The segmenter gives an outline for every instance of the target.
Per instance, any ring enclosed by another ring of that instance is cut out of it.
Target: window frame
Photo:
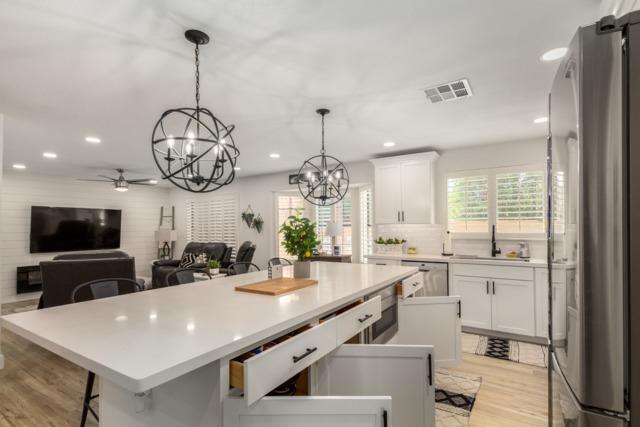
[[[443,194],[444,200],[444,224],[447,230],[449,226],[448,185],[449,178],[459,178],[484,175],[488,177],[488,193],[487,197],[488,209],[488,228],[487,232],[451,232],[451,239],[487,240],[491,238],[491,225],[497,225],[497,175],[505,173],[532,172],[543,172],[543,197],[545,201],[543,214],[544,222],[544,230],[539,233],[502,233],[496,230],[496,238],[502,240],[546,240],[547,236],[546,231],[547,212],[548,208],[546,200],[547,176],[545,163],[537,163],[500,167],[476,169],[453,172],[445,175],[443,186],[444,190]]]

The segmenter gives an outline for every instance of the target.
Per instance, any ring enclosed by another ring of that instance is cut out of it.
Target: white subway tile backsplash
[[[375,226],[374,239],[379,237],[388,238],[393,238],[406,239],[408,247],[417,247],[418,253],[427,254],[438,254],[442,252],[443,234],[443,227],[440,225],[424,224],[386,224]]]

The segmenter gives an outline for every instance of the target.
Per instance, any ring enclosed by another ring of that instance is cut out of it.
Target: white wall
[[[5,174],[0,191],[0,231],[2,266],[0,281],[0,298],[5,302],[24,298],[15,296],[16,266],[36,265],[43,260],[50,260],[56,254],[29,254],[30,207],[34,205],[122,209],[122,232],[121,249],[136,258],[136,271],[139,276],[151,277],[150,262],[157,257],[157,243],[154,236],[158,226],[161,205],[168,205],[170,191],[166,188],[139,186],[133,186],[128,192],[122,193],[114,191],[112,187],[106,183],[82,182],[75,179],[32,175],[27,173],[13,172]],[[34,298],[34,294],[26,294],[26,297]]]
[[[261,214],[265,222],[263,230],[260,234],[242,224],[238,215],[239,244],[246,240],[256,243],[256,251],[253,262],[262,268],[266,265],[269,259],[276,256],[275,236],[277,231],[275,212],[274,193],[281,191],[297,190],[297,185],[288,185],[288,175],[296,171],[291,172],[254,176],[244,178],[240,175],[232,184],[212,193],[196,194],[173,188],[170,193],[170,203],[176,207],[176,228],[178,232],[178,239],[175,257],[181,256],[182,251],[187,242],[186,237],[186,226],[185,209],[187,201],[202,198],[216,197],[225,194],[235,194],[238,198],[238,213],[243,212],[250,204],[255,214]],[[354,184],[364,184],[373,182],[373,166],[367,161],[350,163],[346,165],[350,176],[350,182]]]

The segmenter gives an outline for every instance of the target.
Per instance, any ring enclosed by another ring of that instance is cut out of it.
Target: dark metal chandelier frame
[[[298,188],[301,194],[308,202],[318,206],[330,206],[338,202],[343,199],[347,192],[349,187],[349,177],[347,169],[341,161],[334,157],[326,154],[325,145],[325,115],[329,114],[330,110],[322,108],[315,111],[322,116],[322,139],[321,154],[310,158],[304,161],[298,172]]]
[[[199,46],[209,43],[209,37],[206,33],[196,30],[187,30],[184,37],[195,45],[195,92],[196,108],[178,108],[165,111],[154,127],[152,135],[152,151],[155,162],[162,174],[162,179],[166,179],[181,189],[196,193],[211,192],[231,183],[235,177],[235,166],[240,153],[232,136],[235,126],[223,124],[209,109],[200,106],[200,97]],[[172,134],[171,129],[179,131]]]

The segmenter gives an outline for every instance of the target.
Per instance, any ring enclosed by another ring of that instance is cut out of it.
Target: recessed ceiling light
[[[155,184],[154,185],[158,183],[158,181],[154,179],[152,179],[148,181],[150,185],[151,184]]]
[[[268,156],[271,158],[275,159],[280,158],[280,154],[276,153],[272,153]]]
[[[101,139],[97,137],[93,136],[87,136],[86,138],[85,136],[85,141],[89,143],[97,144],[101,142]]]
[[[391,141],[387,141],[383,143],[383,146],[386,147],[393,147],[397,144],[395,142]]]
[[[57,158],[57,154],[52,152],[44,152],[43,155],[43,157],[51,159],[53,159]]]
[[[541,117],[534,119],[533,123],[538,124],[547,123],[548,121],[548,117]]]
[[[234,169],[236,171],[238,171],[242,169],[238,166],[235,166]]]
[[[541,60],[546,62],[553,61],[560,59],[565,56],[566,53],[568,49],[566,47],[562,47],[560,48],[555,48],[548,51],[543,54],[540,58]]]
[[[18,169],[23,170],[21,169],[26,169],[26,166],[23,164],[15,163],[17,164],[13,164],[12,166],[14,169]]]

